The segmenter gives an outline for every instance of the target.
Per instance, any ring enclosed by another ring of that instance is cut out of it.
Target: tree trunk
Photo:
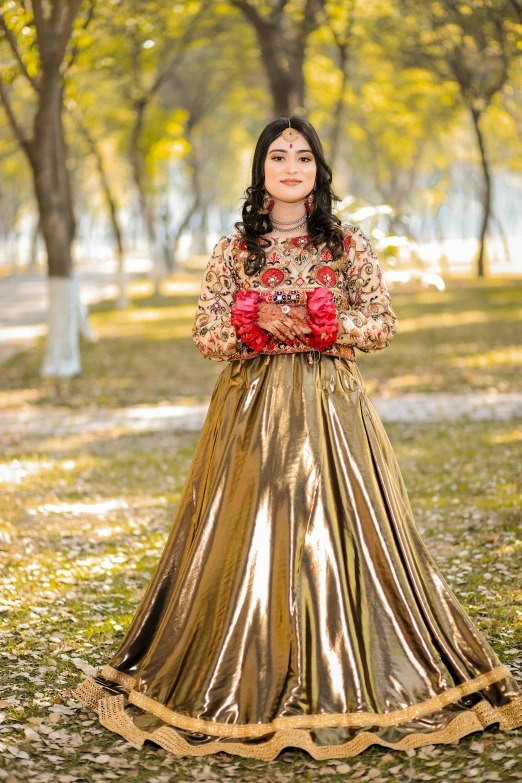
[[[245,0],[233,0],[233,4],[240,9],[255,31],[258,39],[261,57],[269,84],[273,103],[274,117],[288,116],[293,113],[304,109],[305,95],[304,63],[306,46],[309,36],[319,25],[319,14],[324,6],[324,0],[307,0],[302,18],[297,24],[292,20],[290,14],[284,11],[285,2],[273,5],[270,15],[260,14],[257,6]]]
[[[107,204],[116,250],[117,266],[116,281],[118,288],[118,296],[116,305],[117,309],[123,309],[129,306],[130,301],[126,291],[125,266],[125,259],[123,243],[123,237],[118,216],[118,208],[116,203],[116,199],[112,191],[105,167],[104,161],[99,149],[94,139],[85,125],[78,115],[77,119],[80,130],[84,136],[95,159],[99,175],[103,193]]]
[[[339,42],[338,46],[340,57],[340,62],[339,67],[342,73],[341,80],[341,84],[334,111],[333,122],[330,137],[330,143],[329,166],[335,171],[338,154],[342,123],[346,89],[348,80],[348,75],[347,71],[349,50],[348,44]]]
[[[477,273],[478,277],[485,277],[485,240],[491,212],[491,200],[492,194],[490,170],[485,148],[485,144],[480,125],[481,113],[472,107],[471,114],[480,152],[483,177],[483,187],[481,200],[483,211],[479,242],[480,242],[477,260]]]
[[[46,246],[49,278],[49,328],[42,374],[57,378],[70,376],[80,373],[79,342],[79,327],[86,334],[90,334],[85,311],[81,309],[77,281],[73,280],[72,244],[75,233],[75,221],[62,118],[64,76],[67,69],[64,60],[82,0],[56,1],[45,3],[41,0],[31,0],[32,22],[36,36],[36,43],[39,53],[39,72],[37,78],[29,73],[17,45],[17,40],[8,27],[2,11],[1,17],[2,27],[18,62],[19,69],[37,95],[37,107],[33,118],[32,137],[27,138],[12,106],[8,91],[0,74],[0,100],[3,105],[13,132],[31,167],[34,190],[40,217],[39,227]]]
[[[192,252],[197,255],[205,255],[207,252],[206,239],[208,232],[208,208],[204,204],[200,211],[199,218],[200,216],[199,224],[194,229],[192,233]]]
[[[40,232],[40,219],[38,215],[33,229],[30,249],[27,270],[29,274],[33,274],[37,272],[38,241]]]
[[[35,117],[34,138],[29,147],[29,153],[32,166],[35,193],[40,215],[40,227],[47,251],[49,280],[49,321],[45,357],[42,369],[43,376],[70,377],[78,374],[81,370],[79,350],[78,304],[75,298],[75,288],[72,278],[73,269],[71,247],[75,226],[72,214],[62,126],[62,92],[57,73],[50,76],[44,74],[40,105]]]
[[[143,126],[145,111],[147,103],[144,99],[135,104],[136,116],[130,143],[129,155],[133,176],[138,192],[141,211],[147,236],[150,257],[152,265],[152,271],[151,276],[153,280],[156,294],[158,294],[161,281],[165,278],[167,272],[164,257],[164,250],[156,226],[152,199],[146,191],[143,154],[140,149],[139,144]]]

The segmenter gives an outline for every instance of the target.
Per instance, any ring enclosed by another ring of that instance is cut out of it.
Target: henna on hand
[[[297,308],[290,308],[289,313],[284,312],[281,305],[275,303],[265,302],[259,302],[258,311],[257,323],[264,329],[285,342],[291,342],[305,334],[308,328],[301,319],[291,317],[292,310]],[[302,310],[306,308],[299,308]]]

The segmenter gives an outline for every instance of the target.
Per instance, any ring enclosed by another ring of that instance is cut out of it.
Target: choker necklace
[[[299,224],[298,225],[291,228],[286,228],[284,229],[279,227],[276,229],[282,233],[290,233],[294,232],[299,231],[306,226],[307,222],[305,219],[304,221]]]
[[[307,217],[307,213],[306,213],[299,218],[298,219],[286,222],[276,220],[273,218],[271,218],[271,222],[278,225],[285,226],[289,226],[301,221]]]

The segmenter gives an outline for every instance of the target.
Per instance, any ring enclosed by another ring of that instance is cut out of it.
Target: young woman
[[[436,567],[417,530],[397,461],[380,419],[366,393],[354,351],[377,351],[388,346],[398,326],[378,260],[364,232],[332,215],[332,176],[315,129],[303,118],[271,121],[258,140],[240,223],[217,242],[204,276],[192,335],[203,356],[227,363],[218,379],[169,538],[142,601],[116,652],[98,674],[82,682],[72,693],[98,713],[101,723],[134,743],[149,740],[181,756],[225,752],[273,760],[285,746],[303,749],[316,759],[354,756],[373,744],[401,750],[451,741],[495,723],[507,729],[522,726],[522,693],[512,675],[468,617]]]

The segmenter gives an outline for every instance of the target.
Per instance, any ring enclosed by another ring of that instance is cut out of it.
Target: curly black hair
[[[235,222],[235,226],[245,241],[249,255],[244,264],[244,270],[247,275],[254,275],[262,269],[266,259],[265,250],[271,243],[262,237],[273,229],[269,214],[260,214],[264,197],[264,171],[265,161],[270,145],[289,125],[289,119],[291,126],[306,138],[314,155],[317,168],[313,208],[308,217],[308,232],[312,238],[305,247],[316,246],[325,242],[334,259],[340,258],[344,253],[343,241],[344,237],[340,219],[332,214],[332,202],[342,200],[332,190],[332,171],[325,160],[323,148],[316,130],[307,119],[293,115],[289,118],[281,117],[268,124],[259,136],[253,158],[251,184],[245,191],[245,199],[242,209],[242,221]]]

